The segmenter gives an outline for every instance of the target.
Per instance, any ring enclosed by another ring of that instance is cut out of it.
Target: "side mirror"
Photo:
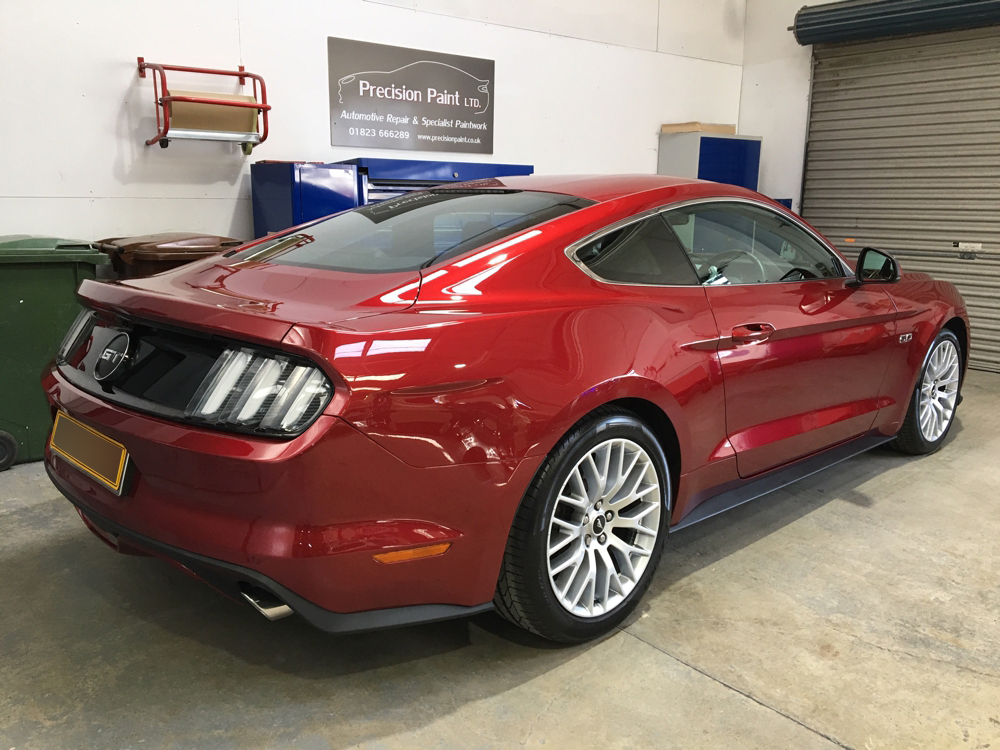
[[[856,266],[855,278],[852,285],[856,286],[865,283],[893,283],[899,281],[901,277],[900,267],[897,261],[889,254],[871,247],[865,247],[860,254]]]

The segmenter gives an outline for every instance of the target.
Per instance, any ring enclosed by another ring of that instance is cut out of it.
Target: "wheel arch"
[[[680,437],[673,421],[663,407],[652,400],[639,396],[624,396],[600,402],[588,409],[551,440],[551,444],[544,454],[549,455],[563,440],[583,423],[590,419],[603,408],[616,407],[632,413],[653,432],[667,460],[671,492],[671,509],[676,499],[680,480],[683,457]],[[543,470],[545,465],[544,460],[538,467],[539,472]]]
[[[650,428],[660,445],[668,461],[668,469],[671,487],[671,508],[675,502],[681,474],[682,458],[680,442],[675,428],[669,416],[654,402],[641,398],[630,397],[618,399],[610,402],[606,406],[617,406],[633,413]]]
[[[962,358],[962,367],[963,377],[968,365],[970,344],[968,326],[961,317],[956,315],[943,324],[942,330],[950,330],[958,338],[961,358]]]
[[[526,452],[526,456],[548,455],[569,433],[601,407],[616,406],[632,411],[647,424],[657,437],[671,465],[671,479],[676,490],[676,483],[690,436],[681,417],[684,411],[670,390],[657,382],[633,375],[613,378],[585,391],[549,420],[549,427],[543,438],[539,440]]]

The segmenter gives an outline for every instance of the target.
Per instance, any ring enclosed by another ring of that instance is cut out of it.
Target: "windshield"
[[[342,213],[248,249],[236,255],[238,259],[352,272],[386,272],[418,269],[478,247],[592,204],[587,200],[570,195],[528,191],[439,189],[414,193]]]

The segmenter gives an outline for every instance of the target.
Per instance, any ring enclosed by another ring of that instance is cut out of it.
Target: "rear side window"
[[[237,255],[237,259],[351,272],[390,272],[422,268],[590,205],[592,201],[562,194],[527,191],[440,189],[415,193],[338,214],[295,232],[255,246]]]
[[[632,224],[605,235],[577,251],[576,258],[600,278],[610,281],[655,285],[698,285],[698,279],[681,245],[661,217],[657,216]]]

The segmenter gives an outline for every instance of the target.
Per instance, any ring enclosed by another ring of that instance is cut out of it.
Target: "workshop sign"
[[[331,37],[328,42],[331,124],[331,143],[336,146],[481,153],[493,154],[494,61]]]

